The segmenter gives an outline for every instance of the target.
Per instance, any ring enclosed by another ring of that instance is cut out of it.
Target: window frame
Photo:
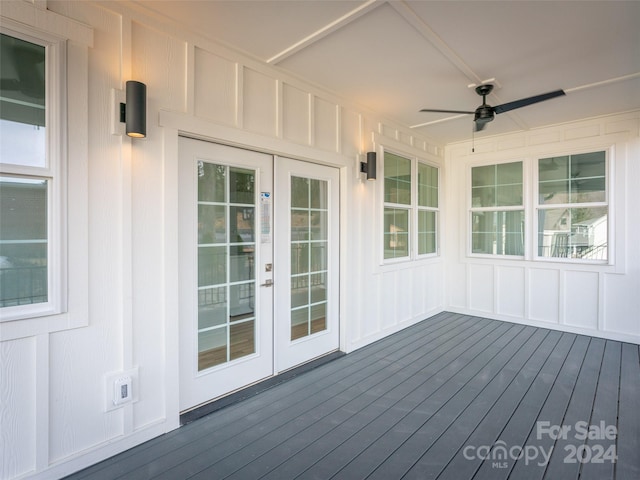
[[[50,267],[53,276],[50,295],[51,302],[47,311],[23,311],[10,317],[0,308],[0,341],[14,340],[87,326],[89,322],[89,294],[88,171],[89,132],[88,125],[89,73],[88,52],[93,43],[93,29],[48,10],[26,3],[17,3],[14,9],[0,16],[0,29],[6,34],[49,45],[49,57],[53,70],[48,72],[55,75],[47,85],[51,92],[48,96],[50,102],[56,102],[54,108],[49,107],[49,117],[56,111],[57,121],[49,120],[49,136],[48,149],[56,155],[56,161],[50,154],[48,168],[55,168],[57,177],[55,205],[50,203],[59,220],[51,230],[51,240],[57,239],[58,245],[50,260],[58,263],[59,267]],[[30,174],[40,175],[43,171],[16,172],[13,166],[6,168],[4,163],[2,170],[4,174]],[[38,23],[24,22],[23,18],[31,18],[37,10]],[[67,141],[69,131],[74,131],[74,142]],[[74,92],[72,97],[66,92]]]
[[[4,163],[0,163],[0,172],[3,176],[30,179],[41,179],[47,181],[47,301],[38,303],[0,308],[0,322],[4,322],[51,315],[65,312],[67,308],[65,292],[67,275],[65,258],[66,244],[65,238],[66,222],[65,183],[63,166],[66,153],[66,112],[64,108],[66,101],[66,54],[65,41],[46,33],[36,32],[2,26],[0,31],[6,35],[24,40],[45,47],[45,166],[26,166]]]
[[[468,197],[467,204],[467,226],[468,230],[467,241],[467,256],[474,258],[483,258],[507,260],[522,260],[527,258],[528,250],[528,234],[526,230],[528,226],[527,197],[527,183],[525,180],[527,172],[527,163],[525,159],[516,159],[511,158],[498,161],[494,160],[476,164],[469,165],[468,170],[467,193]],[[489,212],[512,212],[514,211],[521,211],[523,215],[523,223],[525,231],[522,236],[523,242],[522,255],[475,252],[473,250],[473,223],[474,213]],[[522,203],[519,205],[508,205],[502,206],[496,205],[484,207],[473,207],[473,168],[503,165],[511,163],[521,163],[522,167]]]
[[[533,247],[533,260],[537,262],[564,263],[578,265],[614,265],[614,252],[613,243],[614,221],[612,211],[612,181],[613,147],[599,147],[595,146],[591,148],[583,148],[560,153],[555,153],[547,155],[538,155],[532,160],[533,166],[532,178],[534,183],[534,193],[531,206],[533,219],[532,223]],[[546,210],[564,208],[596,208],[605,206],[607,210],[607,225],[606,229],[607,239],[607,259],[588,259],[582,258],[542,256],[539,253],[540,249],[539,240],[539,210]],[[594,154],[600,152],[604,153],[605,193],[605,201],[549,204],[541,204],[539,200],[539,189],[540,185],[539,172],[539,161],[548,158],[568,156],[569,157],[587,154]]]
[[[386,147],[381,145],[378,152],[381,159],[379,168],[382,173],[379,187],[381,199],[380,221],[378,233],[380,239],[379,256],[381,266],[399,264],[440,257],[441,209],[442,200],[441,187],[442,172],[439,165],[422,157],[404,152],[400,150]],[[410,200],[408,204],[389,202],[385,202],[385,180],[384,169],[386,153],[401,157],[410,161]],[[386,208],[408,211],[408,256],[385,258],[385,212]],[[420,164],[435,168],[437,173],[437,207],[419,205],[419,186],[418,181]],[[435,212],[435,252],[419,254],[419,215],[421,211]]]

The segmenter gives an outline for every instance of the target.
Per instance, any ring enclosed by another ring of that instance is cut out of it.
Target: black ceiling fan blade
[[[540,102],[561,96],[565,95],[565,93],[562,89],[550,92],[518,100],[493,107],[494,112],[497,114],[506,112],[515,109],[523,107]]]
[[[424,112],[443,113],[464,114],[473,114],[476,112],[470,111],[462,111],[452,110],[432,109],[421,109],[420,112]]]

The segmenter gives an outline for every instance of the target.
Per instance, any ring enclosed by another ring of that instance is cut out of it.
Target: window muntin
[[[41,179],[31,179],[16,177],[0,177],[0,308],[38,303],[48,302],[48,181]]]
[[[389,203],[407,205],[411,205],[411,181],[412,177],[411,172],[411,160],[392,153],[386,152],[384,159],[384,199],[385,203]]]
[[[608,260],[608,217],[607,170],[606,151],[538,159],[538,257],[604,261]]]
[[[506,163],[472,167],[471,176],[471,253],[478,254],[516,256],[524,256],[525,220],[523,198],[523,162]]]
[[[433,254],[437,252],[437,212],[439,200],[438,197],[439,187],[438,168],[419,162],[418,165],[418,223],[417,233],[418,239],[418,255]]]
[[[48,51],[47,42],[39,44],[3,32],[0,36],[1,67],[0,98],[0,302],[3,320],[53,313],[57,306],[52,280],[59,269],[51,257],[53,249],[60,247],[53,238],[54,220],[60,213],[54,213],[55,205],[59,205],[56,170],[58,162],[49,157],[49,130],[46,126],[48,118],[52,118],[48,105],[48,93],[50,89],[47,78]]]
[[[439,204],[439,168],[421,162],[414,158],[410,158],[389,152],[384,153],[383,260],[395,260],[415,258],[420,256],[437,254],[438,247],[437,240]]]
[[[0,34],[0,60],[1,64],[0,103],[0,149],[2,163],[23,166],[46,167],[46,109],[45,105],[46,97],[45,67],[46,61],[46,47],[5,34]]]

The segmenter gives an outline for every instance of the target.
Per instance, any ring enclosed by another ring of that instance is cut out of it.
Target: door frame
[[[165,192],[163,209],[165,222],[164,231],[165,253],[164,263],[165,279],[164,305],[165,365],[176,365],[179,360],[179,301],[177,293],[179,288],[179,253],[177,232],[179,227],[178,194],[178,171],[179,157],[178,140],[180,136],[251,150],[339,168],[340,179],[339,183],[340,199],[339,203],[340,219],[339,247],[341,252],[346,252],[348,233],[349,213],[346,208],[349,196],[348,187],[352,188],[359,177],[360,159],[356,153],[347,157],[343,154],[292,143],[281,138],[269,137],[237,128],[214,123],[191,115],[169,110],[160,110],[158,120],[159,134],[163,134],[163,147],[160,154],[164,171],[162,186]],[[180,427],[179,388],[180,381],[178,368],[165,367],[162,377],[168,386],[164,390],[167,421],[165,431]],[[339,349],[348,354],[350,326],[343,320],[346,309],[346,255],[342,254],[339,260],[340,283],[339,298],[340,332]]]

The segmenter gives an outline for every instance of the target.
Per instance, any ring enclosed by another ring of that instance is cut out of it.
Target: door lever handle
[[[270,279],[265,280],[265,282],[259,286],[268,287],[274,286],[273,285],[273,281]]]

